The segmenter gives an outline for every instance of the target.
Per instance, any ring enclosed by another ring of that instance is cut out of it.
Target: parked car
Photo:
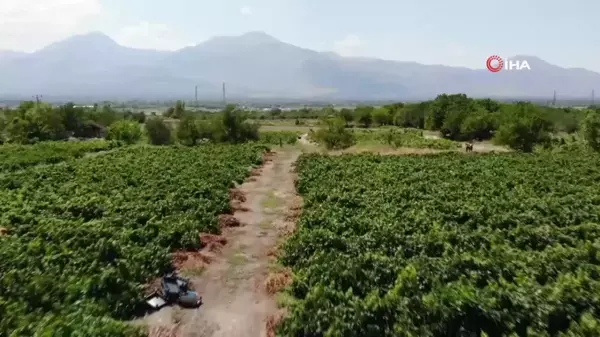
[[[195,308],[196,307],[200,306],[202,303],[202,298],[195,292],[191,291],[187,291],[187,292],[180,296],[179,299],[179,305],[183,307]]]
[[[176,303],[183,307],[199,307],[202,303],[202,297],[195,292],[189,290],[189,280],[180,277],[173,273],[171,273],[164,276],[161,281],[161,290],[159,293],[155,293],[146,298],[146,303],[153,309],[157,310],[166,305]]]

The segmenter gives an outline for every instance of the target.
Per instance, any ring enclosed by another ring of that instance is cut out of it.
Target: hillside
[[[93,33],[76,36],[57,42],[31,54],[0,51],[0,95],[5,98],[26,97],[40,93],[46,97],[136,99],[151,99],[193,97],[195,84],[199,86],[200,98],[220,98],[222,82],[227,82],[228,97],[246,98],[271,97],[305,99],[419,99],[430,98],[440,93],[464,93],[473,96],[512,97],[549,97],[555,89],[563,97],[585,97],[594,88],[600,88],[600,74],[583,69],[566,69],[548,63],[535,56],[518,56],[514,58],[528,59],[532,71],[490,73],[487,69],[474,69],[364,58],[349,58],[302,48],[280,41],[262,32],[251,32],[238,36],[216,37],[198,45],[171,52],[135,49],[121,46],[102,33]]]

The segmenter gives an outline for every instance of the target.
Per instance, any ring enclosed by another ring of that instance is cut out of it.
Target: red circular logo
[[[504,66],[504,62],[502,58],[496,55],[495,55],[488,57],[486,64],[487,68],[492,72],[499,72]],[[494,61],[496,61],[497,65],[493,65]]]

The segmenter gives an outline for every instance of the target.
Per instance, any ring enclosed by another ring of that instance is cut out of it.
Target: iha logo
[[[492,55],[487,59],[486,64],[487,68],[492,72],[498,72],[501,70],[521,70],[525,69],[527,70],[531,70],[530,66],[526,60],[516,60],[504,59],[501,57],[496,55]]]

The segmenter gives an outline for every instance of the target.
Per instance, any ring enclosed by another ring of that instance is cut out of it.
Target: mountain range
[[[511,59],[528,60],[531,70],[490,72],[486,69],[474,69],[367,58],[343,57],[331,52],[318,52],[282,42],[262,32],[252,32],[237,36],[216,37],[195,46],[173,51],[142,50],[121,46],[103,33],[92,33],[70,37],[32,53],[0,51],[0,99],[29,98],[33,95],[74,99],[192,99],[197,85],[200,99],[217,99],[221,97],[222,82],[226,82],[228,98],[279,98],[337,100],[403,100],[432,98],[441,93],[464,93],[476,97],[551,97],[554,89],[563,97],[587,97],[595,87],[600,89],[600,73],[578,68],[563,68],[548,63],[535,56],[517,55]]]

